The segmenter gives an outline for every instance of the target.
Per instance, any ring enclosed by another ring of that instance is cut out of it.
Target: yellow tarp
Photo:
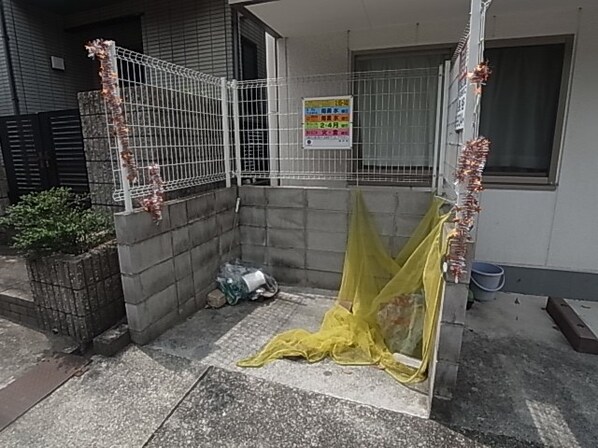
[[[441,200],[434,199],[428,211],[401,252],[393,259],[385,249],[360,193],[355,192],[341,287],[336,303],[325,315],[320,330],[314,333],[300,329],[287,331],[274,337],[259,353],[238,363],[241,367],[259,367],[271,361],[285,357],[302,357],[311,362],[317,362],[328,356],[340,365],[379,365],[398,381],[408,383],[422,381],[426,376],[428,363],[431,357],[442,288],[441,259],[445,249],[442,239],[442,226],[449,214],[440,215]],[[396,319],[396,334],[403,338],[407,352],[417,345],[415,353],[405,353],[422,359],[421,367],[416,369],[397,362],[385,341],[385,334],[379,322],[380,311],[390,311],[389,305],[401,308],[403,315]],[[421,296],[421,304],[416,298]]]

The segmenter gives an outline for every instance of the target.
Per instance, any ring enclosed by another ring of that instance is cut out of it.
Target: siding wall
[[[5,0],[7,23],[22,114],[77,107],[77,91],[94,89],[92,63],[86,57],[78,33],[65,32],[64,30],[133,15],[141,15],[144,53],[158,58],[217,76],[233,77],[233,36],[231,12],[225,0],[178,0],[169,2],[157,0],[128,0],[91,10],[65,15],[55,14],[16,0]],[[0,115],[13,115],[4,53],[0,48]],[[50,59],[51,55],[65,58],[65,72],[50,69]],[[265,67],[265,50],[261,64]]]
[[[266,61],[266,42],[264,29],[256,22],[248,18],[243,17],[240,21],[240,32],[241,36],[250,40],[257,45],[258,78],[267,78]]]
[[[9,0],[4,2],[16,84],[22,114],[71,108],[76,106],[76,92],[81,84],[76,71],[69,67],[69,61],[65,56],[68,52],[68,41],[63,31],[64,22],[61,16],[34,7],[24,2]],[[2,75],[0,112],[4,115],[13,114],[8,77]],[[64,57],[67,68],[64,72],[51,69],[50,56]],[[5,71],[6,63],[5,56],[3,53],[0,65]]]

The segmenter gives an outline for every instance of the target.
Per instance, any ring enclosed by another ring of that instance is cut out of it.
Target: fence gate
[[[70,187],[77,194],[87,194],[89,190],[80,118],[78,109],[5,117],[0,117],[0,143],[6,169],[11,203],[16,202],[20,196],[58,186]]]

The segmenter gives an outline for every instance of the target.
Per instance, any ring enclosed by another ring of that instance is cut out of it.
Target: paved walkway
[[[0,446],[5,447],[143,447],[201,446],[206,447],[450,447],[514,447],[541,446],[594,448],[598,433],[594,423],[598,414],[598,383],[594,380],[598,365],[598,357],[574,352],[543,310],[544,298],[501,296],[495,303],[475,305],[468,315],[468,329],[465,336],[458,389],[449,421],[437,422],[420,418],[298,387],[232,369],[205,365],[210,351],[206,345],[194,345],[190,340],[177,356],[164,350],[165,340],[152,348],[131,346],[114,358],[95,357],[86,373],[69,381],[0,434]],[[182,356],[185,351],[198,353],[204,349],[201,359]],[[170,335],[172,346],[182,342]],[[294,364],[285,365],[291,377]],[[252,342],[238,339],[239,344]]]
[[[10,254],[11,250],[0,246],[0,294],[16,297],[29,300],[33,300],[25,261],[23,257],[15,254]]]

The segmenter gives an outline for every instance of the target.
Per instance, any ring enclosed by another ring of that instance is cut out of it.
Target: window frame
[[[551,188],[558,186],[558,178],[563,147],[563,139],[566,122],[566,114],[570,93],[570,83],[573,65],[573,58],[574,34],[517,38],[486,40],[485,49],[558,44],[564,44],[564,53],[560,89],[551,154],[550,166],[547,175],[537,176],[525,176],[504,174],[484,173],[484,185],[490,188],[506,188],[514,186],[522,187],[526,186]],[[491,66],[493,61],[489,61]]]

